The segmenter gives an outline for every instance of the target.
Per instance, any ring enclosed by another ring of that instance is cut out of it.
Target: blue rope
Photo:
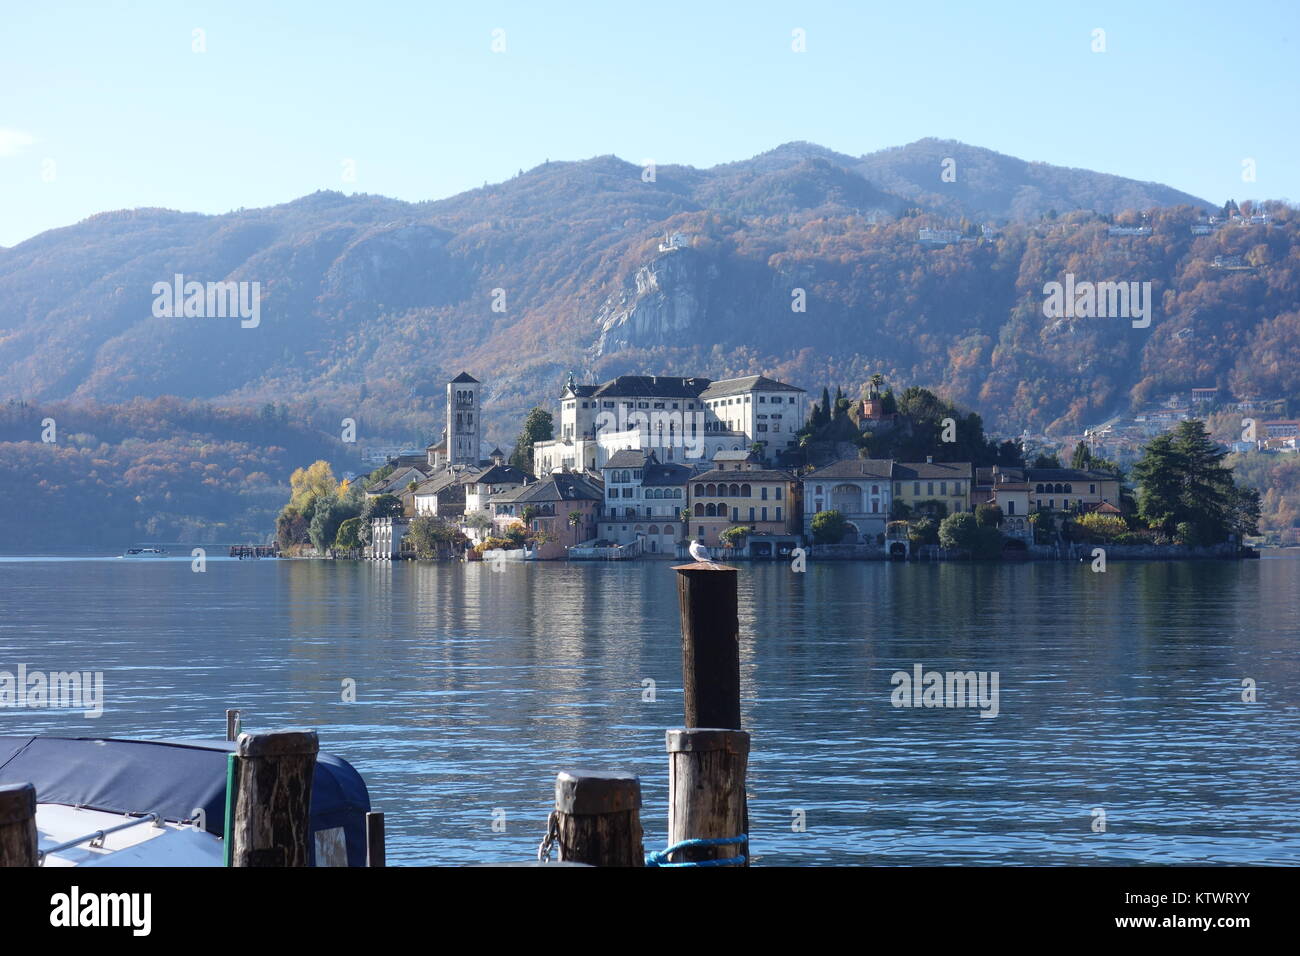
[[[709,866],[729,866],[742,865],[747,861],[744,854],[729,858],[697,861],[670,862],[671,855],[684,849],[690,848],[747,844],[747,833],[734,837],[688,839],[672,845],[662,851],[651,852],[645,856],[645,867],[686,867]]]

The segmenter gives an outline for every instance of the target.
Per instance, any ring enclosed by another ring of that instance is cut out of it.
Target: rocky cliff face
[[[623,349],[692,344],[699,340],[708,317],[709,284],[720,276],[718,267],[688,247],[662,254],[637,270],[630,283],[606,300],[593,319],[600,332],[591,352],[594,357],[600,357]]]

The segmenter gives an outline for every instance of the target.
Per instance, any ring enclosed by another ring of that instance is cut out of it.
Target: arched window
[[[695,494],[701,497],[706,495],[706,489],[705,485],[701,484],[697,484],[695,488]]]
[[[694,507],[694,512],[695,516],[701,517],[705,516],[705,506],[701,503],[697,503]]]
[[[670,525],[664,525],[662,531],[663,535],[672,536],[674,533],[674,526],[669,524]]]
[[[740,486],[737,484],[730,484],[730,496],[735,497],[739,497],[740,493]]]
[[[716,517],[717,513],[715,504],[709,503],[705,509],[705,517]]]
[[[648,529],[648,534],[653,535],[659,535],[659,529],[657,525],[651,525]]]
[[[745,484],[741,486],[741,496],[747,498],[752,496],[752,490],[750,484]]]
[[[1068,483],[1064,486],[1064,491],[1067,493],[1072,493],[1072,484]]]
[[[706,497],[714,497],[718,496],[717,486],[713,484],[708,484],[706,487]]]
[[[1041,483],[1037,483],[1035,487],[1035,492],[1040,494],[1044,492],[1044,485]]]

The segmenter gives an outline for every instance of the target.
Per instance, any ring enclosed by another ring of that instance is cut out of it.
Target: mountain
[[[1162,388],[1244,384],[1268,392],[1295,387],[1286,361],[1260,369],[1245,350],[1257,341],[1283,355],[1291,339],[1300,258],[1294,210],[1275,204],[1270,225],[1192,236],[1190,225],[1207,203],[1163,186],[1018,160],[950,141],[926,140],[857,159],[806,143],[790,143],[748,160],[703,169],[665,164],[650,172],[612,156],[544,164],[507,181],[434,202],[408,203],[376,196],[320,192],[282,205],[212,216],[153,209],[105,213],[0,251],[0,399],[112,403],[170,395],[228,406],[287,405],[321,422],[355,418],[360,437],[436,436],[445,380],[465,368],[488,384],[488,437],[508,445],[532,404],[551,405],[569,369],[586,379],[638,372],[711,376],[765,372],[813,389],[828,381],[852,389],[877,370],[897,385],[924,384],[982,412],[994,430],[1070,430]],[[1120,322],[1045,321],[1041,287],[1069,270],[1084,279],[1152,282],[1159,309],[1151,328],[1137,331]],[[178,274],[189,280],[260,282],[260,323],[245,329],[236,318],[155,318],[153,288]],[[917,242],[920,228],[953,228],[975,236],[978,223],[1004,223],[996,238],[932,247]],[[1143,209],[1153,234],[1119,239],[1108,235],[1111,222],[1137,222]],[[1239,272],[1212,268],[1214,255],[1248,256],[1255,265]],[[956,183],[938,181],[945,157],[956,159]],[[660,251],[666,234],[686,235],[685,248]]]
[[[1160,184],[1140,182],[1109,174],[1026,161],[955,141],[927,138],[910,144],[871,153],[852,165],[854,171],[892,193],[948,215],[987,221],[1034,221],[1053,211],[1089,210],[1106,213],[1185,205],[1206,207],[1204,200]],[[946,161],[951,161],[951,183],[940,178]]]

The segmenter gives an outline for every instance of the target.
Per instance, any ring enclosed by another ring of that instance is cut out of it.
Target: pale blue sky
[[[1300,3],[1290,0],[1087,3],[800,2],[458,3],[434,2],[58,2],[6,0],[0,13],[0,246],[105,210],[147,205],[210,212],[284,202],[322,187],[415,200],[445,197],[550,160],[613,153],[629,161],[710,165],[746,157],[800,138],[854,155],[928,136],[953,138],[1021,157],[1166,183],[1208,199],[1300,198]],[[1242,158],[1256,160],[1257,183],[1242,182]],[[793,29],[806,30],[807,53],[791,52]],[[207,53],[191,52],[193,29],[205,30]],[[1105,29],[1106,53],[1091,52],[1093,29]],[[506,52],[491,52],[493,29],[505,30]],[[356,182],[342,181],[343,160],[356,160]]]

